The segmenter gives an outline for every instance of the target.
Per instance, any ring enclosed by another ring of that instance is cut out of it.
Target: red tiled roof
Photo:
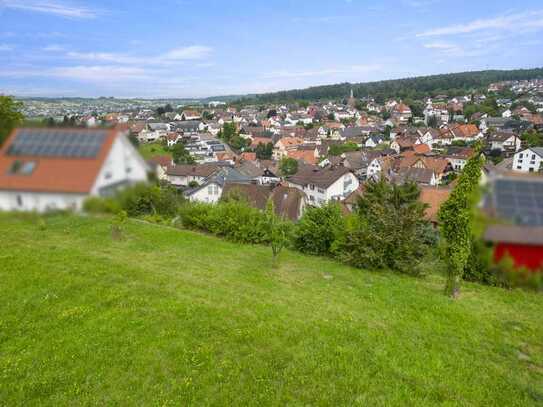
[[[10,190],[44,192],[80,193],[86,194],[90,192],[115,139],[119,134],[115,129],[107,130],[107,135],[96,157],[92,158],[78,158],[19,156],[6,155],[9,147],[16,138],[18,130],[14,130],[11,135],[0,150],[0,190]],[[22,162],[31,161],[36,163],[35,169],[30,175],[11,174],[10,169],[17,160]],[[55,132],[74,132],[82,133],[94,131],[85,129],[58,129],[40,129],[40,133]]]
[[[443,203],[449,198],[451,191],[450,189],[430,187],[421,187],[421,193],[419,199],[422,202],[428,205],[427,209],[425,210],[425,214],[428,219],[435,222],[437,221],[437,215],[440,208]]]
[[[245,152],[241,154],[241,158],[248,161],[255,161],[257,157],[256,158],[256,153],[252,152]]]

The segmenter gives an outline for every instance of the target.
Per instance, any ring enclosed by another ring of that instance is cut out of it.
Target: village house
[[[391,117],[392,119],[400,124],[407,124],[412,117],[412,112],[410,108],[410,107],[403,103],[400,103],[393,107],[393,108],[391,112]]]
[[[514,156],[512,170],[520,172],[540,172],[543,168],[543,147],[533,147],[517,152]]]
[[[278,161],[282,158],[288,156],[288,152],[296,150],[299,145],[303,144],[303,139],[296,137],[283,137],[274,145],[273,154],[273,158]]]
[[[305,193],[308,198],[308,204],[316,206],[321,206],[332,200],[336,200],[341,201],[358,188],[359,182],[357,178],[349,169],[342,166],[334,166],[323,168],[315,166],[303,166],[296,174],[287,178],[288,186],[296,188]]]
[[[474,152],[473,148],[465,147],[458,147],[452,146],[448,147],[444,155],[444,157],[450,162],[451,166],[454,171],[459,171],[463,170],[467,162]]]
[[[219,171],[220,168],[217,164],[209,163],[200,165],[184,164],[172,165],[167,168],[166,175],[169,182],[171,184],[178,187],[188,187],[192,182],[196,182],[199,185],[203,184],[206,180]]]
[[[181,120],[184,121],[188,121],[201,120],[202,117],[200,113],[194,110],[184,110],[181,114]]]
[[[146,127],[141,131],[139,132],[138,139],[140,142],[145,143],[155,142],[165,138],[170,130],[169,124],[163,123],[147,123]]]
[[[68,209],[81,210],[85,199],[91,196],[110,196],[121,188],[140,182],[147,182],[149,167],[124,134],[115,129],[67,129],[37,128],[15,130],[7,140],[0,151],[0,210],[43,211]]]
[[[521,140],[519,136],[515,133],[511,132],[498,131],[493,133],[488,136],[487,140],[491,150],[509,151],[516,152],[521,149]]]
[[[167,170],[169,166],[173,164],[172,158],[168,155],[161,155],[159,156],[155,156],[148,160],[147,159],[147,164],[151,171],[153,171],[156,176],[158,180],[167,180]]]

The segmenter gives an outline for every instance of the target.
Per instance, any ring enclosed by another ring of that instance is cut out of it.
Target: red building
[[[498,263],[504,256],[509,255],[513,260],[516,267],[524,267],[534,271],[543,270],[543,227],[534,227],[507,225],[493,225],[488,228],[485,235],[486,240],[495,244],[494,259]]]

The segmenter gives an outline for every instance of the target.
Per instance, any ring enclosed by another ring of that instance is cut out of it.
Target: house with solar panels
[[[489,225],[484,238],[494,244],[494,258],[497,263],[505,256],[510,256],[517,267],[524,267],[534,270],[543,269],[543,177],[537,176],[513,176],[497,178],[490,183],[490,189],[484,204],[484,209],[488,216],[500,220],[497,224]]]
[[[16,129],[0,149],[0,210],[38,211],[59,210],[67,209],[80,210],[85,199],[90,196],[112,196],[118,189],[137,183],[147,181],[148,166],[124,134],[114,129],[40,129]]]

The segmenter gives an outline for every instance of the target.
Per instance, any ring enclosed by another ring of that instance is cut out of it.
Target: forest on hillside
[[[347,97],[352,89],[356,98],[371,97],[380,103],[389,98],[416,99],[444,94],[450,96],[464,94],[470,91],[486,90],[489,84],[496,82],[512,80],[523,80],[539,78],[543,78],[543,68],[536,68],[532,69],[502,70],[491,70],[445,74],[363,83],[345,83],[321,86],[248,96],[239,100],[240,103],[267,103],[286,102],[298,100],[307,101],[338,99]]]

